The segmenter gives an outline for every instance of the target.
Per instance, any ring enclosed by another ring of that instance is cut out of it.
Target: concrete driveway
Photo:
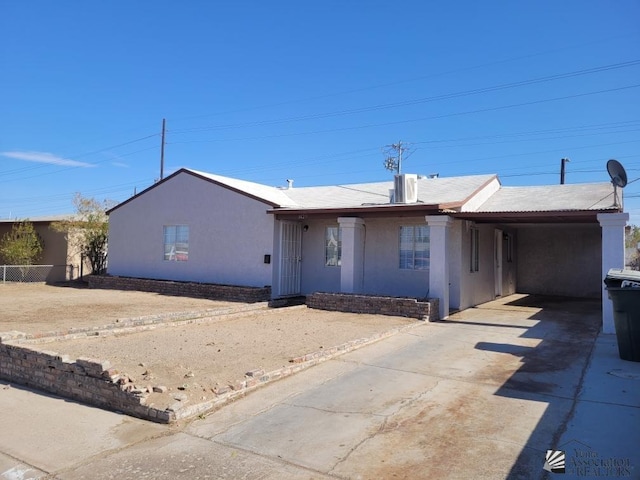
[[[566,478],[589,478],[589,474],[603,476],[607,461],[612,467],[609,477],[638,478],[640,474],[640,364],[617,359],[615,337],[599,335],[599,303],[515,295],[453,315],[447,322],[429,323],[325,363],[268,386],[212,414],[180,428],[161,426],[13,388],[0,390],[0,478],[38,478],[48,473],[58,479],[223,478],[299,479],[346,478],[532,479],[550,476],[543,468],[547,450],[566,451]]]

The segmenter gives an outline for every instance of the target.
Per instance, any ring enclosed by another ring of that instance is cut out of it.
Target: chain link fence
[[[29,283],[46,282],[55,279],[65,280],[73,278],[74,265],[0,265],[0,283]]]

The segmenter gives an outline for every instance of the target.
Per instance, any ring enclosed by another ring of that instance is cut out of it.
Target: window
[[[475,272],[479,271],[479,230],[476,228],[470,228],[470,272]]]
[[[169,225],[163,227],[164,239],[164,260],[169,261],[188,261],[189,245],[189,227],[185,225]]]
[[[399,269],[423,270],[429,268],[429,259],[430,255],[429,246],[429,226],[404,226],[400,227],[399,256]]]
[[[511,233],[506,235],[507,247],[507,262],[512,263],[513,261],[513,241],[514,239]]]
[[[342,246],[341,241],[341,231],[340,227],[333,226],[335,227],[327,227],[325,237],[325,266],[341,266],[341,261]]]

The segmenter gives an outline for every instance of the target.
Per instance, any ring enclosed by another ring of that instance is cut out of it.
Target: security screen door
[[[281,222],[281,249],[280,272],[280,287],[279,292],[280,296],[288,296],[300,294],[301,247],[302,231],[300,223],[294,222]]]

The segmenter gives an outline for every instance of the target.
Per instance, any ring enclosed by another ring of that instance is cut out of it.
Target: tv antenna
[[[625,170],[621,163],[614,159],[610,159],[607,163],[607,170],[611,178],[611,182],[614,187],[614,207],[620,207],[619,202],[617,191],[617,188],[624,188],[627,184],[627,175]]]

